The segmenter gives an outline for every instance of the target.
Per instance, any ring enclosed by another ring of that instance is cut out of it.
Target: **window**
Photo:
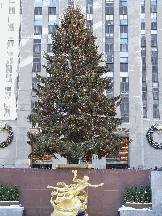
[[[159,118],[159,105],[155,104],[157,105],[153,104],[153,118]]]
[[[156,30],[157,28],[157,13],[151,13],[151,30]]]
[[[142,90],[143,92],[147,91],[147,87],[146,82],[142,82]]]
[[[151,30],[157,30],[157,23],[155,22],[151,22]]]
[[[147,118],[147,108],[145,107],[143,107],[143,118]]]
[[[142,92],[142,100],[147,100],[147,92]]]
[[[9,23],[8,26],[8,31],[14,31],[14,23]]]
[[[48,34],[54,33],[55,35],[56,31],[55,26],[53,25],[48,25]]]
[[[42,7],[42,0],[35,0],[34,5],[34,7]]]
[[[38,44],[36,43],[41,44],[41,39],[34,39],[34,44]]]
[[[157,91],[153,91],[153,100],[159,100],[159,92]]]
[[[32,88],[37,88],[37,83],[39,83],[39,80],[36,78],[32,78]]]
[[[49,7],[56,7],[56,0],[49,0]]]
[[[153,65],[159,64],[158,63],[158,55],[157,48],[151,48],[151,52],[152,50],[151,55],[151,61]]]
[[[106,64],[108,65],[108,69],[110,69],[113,73],[114,71],[114,64]]]
[[[128,63],[128,57],[120,57],[120,62],[123,63]]]
[[[128,31],[128,26],[122,26],[121,24],[120,29],[120,38],[128,38],[128,33],[127,35]]]
[[[106,44],[105,47],[105,52],[113,53],[114,51],[114,45],[112,44]]]
[[[123,92],[128,92],[129,90],[129,85],[128,78],[126,77],[122,77],[121,80],[120,87],[120,91]]]
[[[33,53],[39,53],[40,55],[41,51],[41,44],[33,44]]]
[[[142,47],[141,50],[141,56],[146,56],[146,47]]]
[[[8,57],[7,62],[7,64],[13,64],[13,57]]]
[[[7,46],[9,47],[13,47],[14,43],[14,40],[8,40]]]
[[[142,73],[146,73],[146,65],[142,65]]]
[[[34,15],[42,15],[42,7],[35,7],[34,10]]]
[[[157,34],[151,34],[151,46],[153,47],[157,47]]]
[[[106,15],[106,20],[113,20],[113,15]]]
[[[145,14],[141,14],[141,15],[140,19],[141,17],[141,23],[144,23],[145,21]]]
[[[151,13],[153,13],[157,12],[157,6],[155,5],[151,5]]]
[[[128,72],[128,64],[126,63],[120,63],[120,72]]]
[[[106,0],[106,7],[113,7],[113,0]]]
[[[37,63],[33,62],[33,65],[32,72],[41,72],[41,63]]]
[[[42,24],[42,15],[35,15],[34,25],[37,26],[41,26]]]
[[[141,34],[141,47],[146,47],[146,39],[144,34]]]
[[[145,23],[141,23],[141,30],[145,30]]]
[[[4,115],[5,118],[9,118],[10,116],[10,106],[8,106],[4,103],[5,114]]]
[[[158,82],[158,73],[152,73],[152,82]]]
[[[113,54],[107,53],[106,54],[106,59],[107,63],[113,63],[114,61],[114,59]]]
[[[152,72],[158,73],[158,67],[156,66],[152,66]]]
[[[119,9],[119,14],[122,15],[126,15],[127,13],[127,6],[120,6]]]
[[[93,5],[91,4],[87,4],[86,11],[87,14],[93,14]],[[106,12],[105,13],[106,15]]]
[[[34,35],[42,35],[42,26],[34,26]]]
[[[157,4],[156,0],[151,0],[151,13],[157,12]]]
[[[129,102],[127,101],[128,102],[124,101],[123,101],[120,106],[120,109],[122,114],[121,115],[124,113],[129,113]]]
[[[5,87],[5,99],[10,99],[11,95],[11,87]]]
[[[120,52],[128,52],[128,44],[120,44]]]
[[[145,0],[141,0],[141,13],[145,13]]]
[[[56,22],[56,15],[49,15],[48,18],[48,25],[54,25]]]
[[[6,72],[8,73],[12,73],[12,65],[6,65]]]
[[[146,65],[146,56],[142,56],[142,64],[145,65]]]
[[[109,36],[113,36],[114,34],[114,26],[110,25],[106,25],[105,28],[105,33],[107,37]]]
[[[41,58],[39,57],[35,58],[33,58],[33,62],[41,62]]]
[[[154,82],[152,83],[152,87],[155,91],[156,88],[158,91],[158,82]]]
[[[112,7],[105,7],[105,15],[113,15],[114,13],[114,8]]]
[[[128,24],[127,21],[127,15],[120,15],[120,25],[127,25]]]
[[[120,39],[120,52],[128,52],[128,39]]]
[[[15,2],[11,2],[13,3],[9,3],[9,14],[15,14]]]
[[[12,82],[12,74],[10,73],[6,73],[6,82]]]
[[[142,82],[146,82],[146,74],[144,73],[142,73]]]
[[[86,26],[90,29],[91,33],[93,30],[93,25],[92,20],[87,20]]]
[[[157,13],[151,13],[151,22],[157,22]]]
[[[52,52],[52,44],[47,44],[47,52]]]
[[[49,7],[48,10],[48,15],[56,15],[56,7]]]

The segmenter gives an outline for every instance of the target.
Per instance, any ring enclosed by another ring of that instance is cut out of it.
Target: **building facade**
[[[72,4],[76,6],[80,6],[82,12],[87,20],[86,24],[97,38],[96,43],[98,47],[98,52],[103,54],[103,59],[105,63],[111,70],[106,76],[111,77],[114,84],[114,88],[104,93],[109,97],[117,96],[121,94],[123,101],[120,107],[117,107],[117,117],[124,116],[124,123],[119,127],[118,132],[127,139],[133,139],[132,143],[121,150],[120,154],[116,157],[112,155],[108,158],[103,158],[100,162],[96,155],[92,159],[93,167],[96,168],[128,167],[153,168],[162,164],[161,149],[157,149],[151,146],[146,138],[146,134],[149,128],[153,125],[162,123],[162,111],[161,106],[162,90],[161,86],[162,76],[160,76],[161,64],[160,60],[162,55],[161,42],[161,23],[162,1],[158,0],[133,0],[131,1],[125,0],[65,0],[61,1],[57,0],[24,0],[15,7],[19,7],[19,12],[16,16],[20,18],[15,25],[20,26],[19,31],[14,38],[14,46],[20,47],[20,58],[18,70],[13,62],[13,74],[18,77],[16,84],[18,91],[14,93],[11,112],[12,114],[5,120],[1,115],[1,123],[5,122],[13,127],[14,134],[14,138],[10,146],[0,150],[0,166],[9,167],[17,167],[42,166],[54,167],[54,163],[66,163],[65,159],[60,157],[59,160],[55,160],[50,156],[46,158],[46,162],[39,161],[35,159],[32,161],[28,159],[28,154],[32,151],[30,147],[27,143],[27,132],[32,129],[27,117],[30,113],[35,103],[38,99],[32,89],[38,81],[35,74],[37,73],[43,76],[47,76],[45,69],[41,66],[46,64],[46,60],[43,56],[45,51],[52,56],[51,49],[52,43],[51,36],[51,32],[55,33],[54,23],[60,24],[60,20],[65,9]],[[12,88],[14,81],[9,85],[1,86],[1,90],[4,103],[1,108],[5,114],[9,113],[5,107],[7,103],[5,97]],[[154,141],[160,143],[161,136],[155,130],[153,134]],[[10,47],[5,46],[6,60],[11,54]],[[4,73],[1,82],[4,84],[5,79],[11,80],[9,72],[6,72],[6,79]],[[7,11],[14,4],[14,0],[10,0],[8,5],[5,6]],[[9,37],[8,42],[12,46],[13,43]],[[11,70],[11,64],[8,64],[7,70]],[[7,23],[7,17],[4,25],[5,30]],[[18,57],[17,53],[13,54]],[[3,36],[5,41],[7,38]],[[20,40],[20,43],[15,42]],[[4,70],[6,66],[4,63]]]

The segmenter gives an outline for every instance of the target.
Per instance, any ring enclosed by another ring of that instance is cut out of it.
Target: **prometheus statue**
[[[63,182],[59,182],[58,181],[57,186],[64,186],[62,187],[57,187],[49,186],[48,184],[47,188],[52,188],[56,190],[54,193],[54,190],[51,194],[51,199],[50,201],[53,207],[54,207],[54,212],[53,210],[52,216],[66,216],[64,215],[72,216],[76,216],[77,213],[79,209],[87,209],[87,199],[88,197],[85,191],[84,190],[87,186],[96,188],[97,187],[101,186],[105,183],[103,183],[96,185],[91,185],[89,182],[88,184],[89,178],[88,176],[84,176],[82,180],[80,179],[76,179],[77,175],[77,170],[72,170],[72,171],[74,174],[73,182],[76,182],[76,184],[73,184],[67,185]],[[55,197],[56,195],[56,199],[54,199]],[[81,196],[80,194],[81,192]]]

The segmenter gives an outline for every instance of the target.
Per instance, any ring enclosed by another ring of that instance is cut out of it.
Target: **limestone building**
[[[82,12],[87,20],[87,24],[95,36],[97,36],[96,43],[99,47],[99,53],[103,53],[103,59],[111,70],[108,74],[112,79],[114,86],[112,90],[106,93],[108,97],[121,95],[123,99],[121,106],[117,108],[117,117],[124,116],[124,121],[118,132],[127,139],[133,139],[133,142],[128,146],[122,149],[119,156],[115,157],[113,155],[109,158],[104,158],[100,162],[95,155],[92,160],[94,168],[130,167],[153,168],[156,166],[161,167],[162,163],[161,150],[151,146],[146,138],[146,134],[151,126],[162,123],[162,106],[161,102],[162,94],[161,58],[162,56],[161,39],[162,29],[160,20],[162,12],[162,0],[130,0],[59,0],[24,0],[17,5],[16,0],[8,0],[9,4],[4,7],[9,11],[10,4],[15,4],[15,8],[20,7],[15,12],[15,16],[19,17],[21,22],[17,21],[15,25],[20,26],[20,34],[14,35],[14,41],[20,40],[20,46],[16,41],[13,45],[19,47],[20,53],[20,57],[17,82],[18,88],[13,97],[12,109],[13,114],[4,120],[3,113],[7,113],[6,108],[3,108],[4,104],[1,104],[1,123],[5,122],[12,127],[14,134],[14,138],[11,144],[3,149],[0,149],[0,166],[9,167],[18,167],[41,166],[46,164],[50,167],[54,167],[54,163],[62,163],[66,162],[62,157],[58,162],[51,158],[47,158],[46,162],[42,162],[35,160],[29,162],[28,155],[31,151],[30,147],[27,143],[27,132],[31,127],[30,123],[26,120],[31,111],[37,98],[32,89],[37,84],[36,72],[46,77],[46,70],[41,66],[47,63],[43,55],[44,50],[51,54],[51,32],[55,32],[54,23],[60,24],[60,20],[65,9],[72,4],[80,6]],[[5,104],[5,96],[10,89],[10,86],[5,84],[5,72],[1,77],[1,89],[3,100]],[[160,146],[160,134],[153,128],[153,141]],[[7,41],[11,40],[3,36],[6,55],[5,60],[7,57]],[[13,73],[16,77],[17,70],[13,62]],[[5,23],[3,23],[6,32],[7,17]],[[3,72],[7,64],[3,62]],[[14,83],[10,81],[11,89]],[[3,6],[3,1],[1,4],[1,11]],[[16,101],[17,110],[14,106]],[[14,96],[17,95],[17,101]],[[13,55],[17,56],[17,53]]]

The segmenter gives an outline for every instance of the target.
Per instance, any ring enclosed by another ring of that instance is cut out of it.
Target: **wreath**
[[[10,143],[11,145],[11,143],[13,139],[13,134],[12,127],[9,126],[5,124],[6,125],[1,128],[0,129],[2,131],[7,130],[7,131],[9,135],[8,134],[7,140],[1,143],[0,144],[0,148],[4,148],[8,146]]]
[[[150,127],[146,135],[148,141],[151,146],[157,149],[162,149],[162,143],[155,142],[153,139],[153,134],[156,129],[158,133],[161,133],[162,131],[162,125],[154,124],[154,125]]]

